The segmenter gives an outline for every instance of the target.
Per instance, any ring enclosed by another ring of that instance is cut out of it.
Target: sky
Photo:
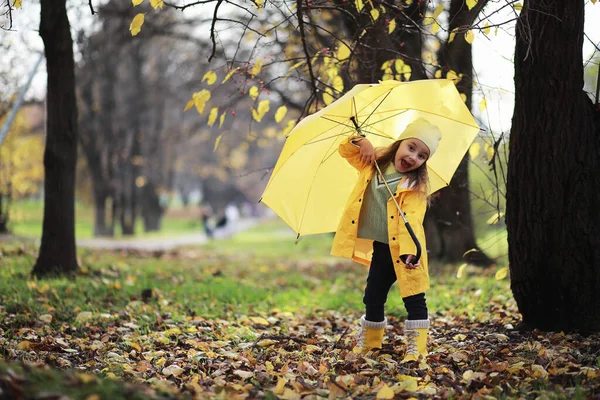
[[[497,35],[492,28],[488,38],[481,32],[476,33],[473,43],[473,55],[475,78],[479,83],[479,87],[474,89],[472,113],[496,133],[509,132],[514,105],[514,47],[515,43],[514,34],[514,23],[498,30]],[[584,62],[594,54],[595,48],[592,42],[600,48],[600,0],[594,4],[587,0],[585,10],[585,32],[591,40],[584,38],[583,55]],[[506,13],[502,15],[496,15],[489,20],[491,25],[507,19]],[[487,106],[483,112],[478,108],[484,95]],[[486,14],[491,14],[492,9],[485,9]],[[596,56],[600,58],[600,54],[596,51]]]
[[[509,131],[514,103],[514,23],[505,25],[497,31],[493,28],[487,37],[483,32],[476,32],[473,44],[473,58],[476,84],[473,97],[473,113],[482,125],[496,134]],[[13,32],[0,31],[0,41],[14,41],[17,50],[18,65],[22,65],[22,73],[20,77],[20,85],[24,85],[28,74],[37,59],[35,52],[42,52],[43,44],[37,32],[39,21],[39,1],[23,0],[21,8],[13,11]],[[596,46],[600,46],[600,11],[600,0],[594,4],[587,0],[585,11],[586,13],[585,32]],[[42,97],[45,91],[46,79],[45,64],[42,63],[35,77],[28,96]],[[514,17],[508,11],[494,14],[494,7],[502,2],[491,2],[483,12],[487,15],[494,15],[487,20],[493,25]],[[86,0],[71,0],[68,4],[82,3],[82,7],[73,7],[85,11],[84,17],[71,12],[70,18],[73,25],[84,23],[89,11]],[[582,53],[585,61],[594,53],[594,45],[586,37]],[[479,106],[484,97],[486,101],[486,107],[482,111]]]

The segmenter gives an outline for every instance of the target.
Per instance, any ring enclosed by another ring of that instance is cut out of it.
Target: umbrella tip
[[[299,239],[300,235],[300,233],[297,233],[297,241]]]
[[[262,196],[258,201],[257,203],[261,203],[262,201]]]

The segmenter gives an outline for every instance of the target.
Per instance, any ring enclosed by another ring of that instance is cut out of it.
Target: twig
[[[223,0],[218,0],[214,11],[212,23],[211,22],[210,36],[212,44],[212,51],[210,56],[208,60],[209,62],[214,58],[216,50],[215,31],[215,26],[218,16],[217,16],[219,8]]]
[[[349,325],[340,337],[335,343],[333,347],[332,346],[332,350],[336,349],[338,345],[342,339],[346,334],[350,328]]]
[[[306,33],[305,33],[303,17],[302,12],[302,0],[297,0],[297,9],[298,27],[300,32],[304,53],[306,57],[309,71],[309,74],[311,78],[311,84],[313,93],[316,95],[317,90],[316,83],[316,79],[312,67],[311,62],[311,58],[308,49],[306,41]]]

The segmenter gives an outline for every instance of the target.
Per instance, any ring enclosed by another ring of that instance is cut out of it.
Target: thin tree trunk
[[[8,205],[10,201],[9,199],[5,200],[4,194],[0,193],[0,234],[3,234],[8,233],[8,224],[9,220]]]
[[[469,162],[467,153],[460,164],[448,187],[442,189],[435,197],[426,215],[425,226],[429,249],[432,257],[449,262],[456,262],[467,261],[476,265],[487,266],[493,262],[488,256],[479,249],[476,243],[471,207],[471,202],[469,186]],[[449,43],[445,43],[439,53],[440,63],[446,73],[450,70],[463,75],[462,79],[457,83],[457,89],[466,96],[466,105],[470,110],[472,105],[473,72],[472,47],[465,39],[463,33],[455,34],[454,40]],[[451,22],[449,27],[451,31],[459,27],[469,27],[477,15],[487,2],[482,0],[471,10],[464,6],[464,0],[452,0],[450,9],[449,18]],[[479,250],[469,252],[472,248]]]
[[[73,273],[78,269],[75,238],[75,208],[74,203],[76,162],[77,158],[77,109],[75,93],[75,84],[73,46],[65,0],[43,0],[41,4],[40,34],[44,42],[47,67],[47,116],[46,145],[44,154],[45,186],[43,229],[40,250],[32,275],[40,277],[50,275]]]
[[[515,74],[515,103],[510,140],[507,187],[507,218],[511,287],[523,319],[522,327],[556,331],[600,331],[600,187],[600,116],[583,90],[583,60],[582,53],[584,17],[584,1],[552,2],[527,0],[518,19],[516,31]]]

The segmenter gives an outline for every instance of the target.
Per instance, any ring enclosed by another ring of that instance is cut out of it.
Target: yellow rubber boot
[[[384,318],[384,321],[379,322],[367,321],[363,315],[360,320],[360,328],[357,334],[357,344],[353,351],[353,352],[363,354],[361,355],[366,355],[377,349],[381,349],[383,341],[384,331],[387,324],[387,319]]]
[[[404,331],[407,342],[406,353],[402,363],[412,361],[416,361],[425,362],[428,354],[427,347],[427,339],[429,326],[430,324],[429,320],[406,320]]]

